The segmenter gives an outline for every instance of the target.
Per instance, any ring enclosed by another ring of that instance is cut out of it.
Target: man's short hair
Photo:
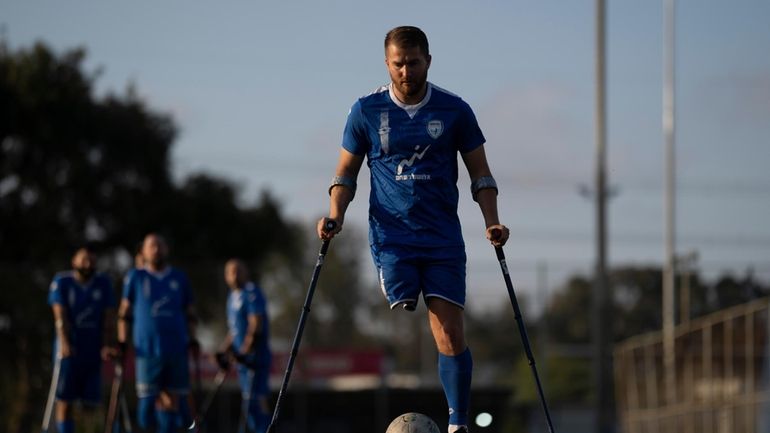
[[[422,30],[417,27],[411,26],[401,26],[394,28],[387,33],[384,42],[384,47],[386,51],[389,45],[392,44],[398,47],[419,47],[423,53],[427,56],[429,55],[429,46],[426,34]]]
[[[75,246],[72,250],[72,256],[74,257],[79,251],[84,250],[88,253],[94,255],[96,254],[96,249],[95,245],[91,242],[85,242],[75,245]]]
[[[166,236],[160,232],[158,231],[149,231],[143,238],[140,244],[140,248],[143,248],[143,246],[146,240],[150,237],[154,237],[158,238],[159,241],[163,243],[168,247],[169,247],[169,243]]]

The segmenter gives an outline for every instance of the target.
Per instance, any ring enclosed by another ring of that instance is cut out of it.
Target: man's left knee
[[[439,351],[447,355],[455,355],[461,353],[465,348],[465,341],[464,332],[462,326],[450,324],[442,324],[440,327],[440,335],[436,335],[436,341]]]

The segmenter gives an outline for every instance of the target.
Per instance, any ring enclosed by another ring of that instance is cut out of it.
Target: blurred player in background
[[[487,238],[496,246],[504,245],[509,235],[508,229],[499,222],[497,208],[497,187],[488,165],[484,148],[485,140],[472,110],[461,98],[426,81],[431,61],[427,37],[419,28],[406,26],[392,29],[384,40],[385,61],[391,82],[355,102],[350,111],[344,131],[338,164],[329,190],[330,206],[329,217],[318,221],[318,236],[328,240],[342,229],[346,210],[355,193],[357,176],[365,158],[370,169],[369,239],[382,290],[391,306],[413,311],[421,293],[427,305],[430,325],[439,353],[439,375],[449,406],[449,433],[467,431],[472,364],[471,353],[465,342],[463,315],[466,292],[466,254],[458,214],[457,161],[460,154],[470,176],[473,199],[479,204],[484,220]],[[323,229],[330,218],[338,223],[334,230],[327,232]]]
[[[230,353],[238,363],[238,373],[243,402],[241,418],[245,417],[246,425],[251,432],[263,433],[269,425],[271,414],[268,404],[269,389],[268,384],[271,361],[271,354],[269,346],[269,324],[266,299],[260,287],[249,280],[248,272],[244,263],[237,259],[231,259],[225,264],[224,278],[230,290],[226,306],[228,333],[220,348],[221,352]]]
[[[191,289],[186,274],[168,264],[169,248],[164,238],[152,232],[146,236],[142,244],[143,267],[134,269],[128,274],[124,283],[123,294],[118,314],[118,340],[124,354],[128,338],[129,326],[133,328],[133,344],[136,355],[136,387],[138,400],[137,419],[142,428],[151,429],[157,426],[158,433],[169,433],[175,431],[182,417],[184,425],[190,425],[192,418],[186,400],[189,390],[188,350],[198,357],[199,346],[195,337],[196,318],[194,314]]]
[[[59,433],[74,433],[73,405],[80,401],[85,412],[89,412],[91,431],[101,431],[101,418],[97,417],[94,409],[98,407],[102,399],[101,390],[101,381],[102,361],[115,352],[114,348],[115,298],[111,281],[107,275],[96,272],[96,256],[90,247],[78,248],[72,258],[72,270],[56,275],[51,284],[48,301],[52,308],[56,330],[55,353],[60,366],[56,395],[56,424]]]

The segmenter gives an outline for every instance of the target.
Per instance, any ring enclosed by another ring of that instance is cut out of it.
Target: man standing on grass
[[[199,348],[195,336],[195,317],[193,309],[191,289],[186,274],[168,265],[168,246],[164,238],[152,232],[145,237],[142,246],[143,267],[134,269],[127,275],[123,290],[123,295],[118,314],[118,341],[124,349],[128,340],[129,324],[133,324],[133,344],[136,355],[136,385],[138,401],[137,419],[142,429],[151,429],[157,426],[158,433],[170,433],[175,431],[178,425],[189,425],[192,421],[186,401],[189,389],[188,349],[197,357]]]
[[[242,420],[250,432],[257,433],[264,433],[270,423],[271,413],[268,404],[271,355],[269,344],[269,322],[267,312],[267,303],[261,288],[249,280],[248,272],[244,263],[238,259],[230,259],[225,266],[224,277],[230,292],[228,296],[226,309],[228,328],[228,333],[221,347],[222,352],[230,353],[239,364],[237,370],[242,396]]]
[[[52,308],[56,332],[55,355],[60,369],[56,391],[56,414],[57,432],[62,433],[74,433],[74,404],[79,400],[85,412],[89,413],[91,420],[91,431],[97,431],[100,420],[95,420],[95,410],[101,403],[101,364],[114,350],[109,346],[114,346],[115,297],[109,276],[96,272],[96,257],[93,250],[88,246],[77,249],[72,258],[72,270],[58,274],[51,283],[48,301]]]
[[[344,131],[338,164],[329,190],[330,204],[329,216],[318,221],[317,231],[320,239],[330,239],[342,229],[346,210],[355,193],[357,176],[365,157],[370,170],[369,241],[381,288],[392,309],[400,306],[409,311],[413,311],[421,293],[427,305],[430,325],[439,353],[438,373],[449,405],[449,433],[467,432],[472,360],[464,335],[463,312],[465,300],[466,256],[457,209],[459,196],[456,185],[458,174],[457,154],[461,156],[470,176],[472,197],[479,204],[484,220],[487,238],[496,246],[504,245],[509,235],[508,229],[499,222],[497,208],[497,187],[488,165],[483,145],[485,140],[471,109],[461,98],[427,81],[427,73],[432,60],[426,35],[417,27],[403,26],[388,31],[384,41],[385,59],[391,82],[355,102],[350,111]],[[328,233],[323,229],[329,219],[336,221],[337,227]]]

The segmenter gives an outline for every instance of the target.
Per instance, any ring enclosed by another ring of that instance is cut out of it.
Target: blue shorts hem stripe
[[[458,302],[447,297],[436,294],[424,294],[425,298],[428,298],[433,297],[442,299],[455,305],[456,305],[462,309],[464,309],[464,304]]]
[[[417,303],[417,299],[399,299],[399,300],[390,304],[390,308],[391,310],[396,308],[397,307],[402,304],[406,304],[411,303],[416,305]]]

